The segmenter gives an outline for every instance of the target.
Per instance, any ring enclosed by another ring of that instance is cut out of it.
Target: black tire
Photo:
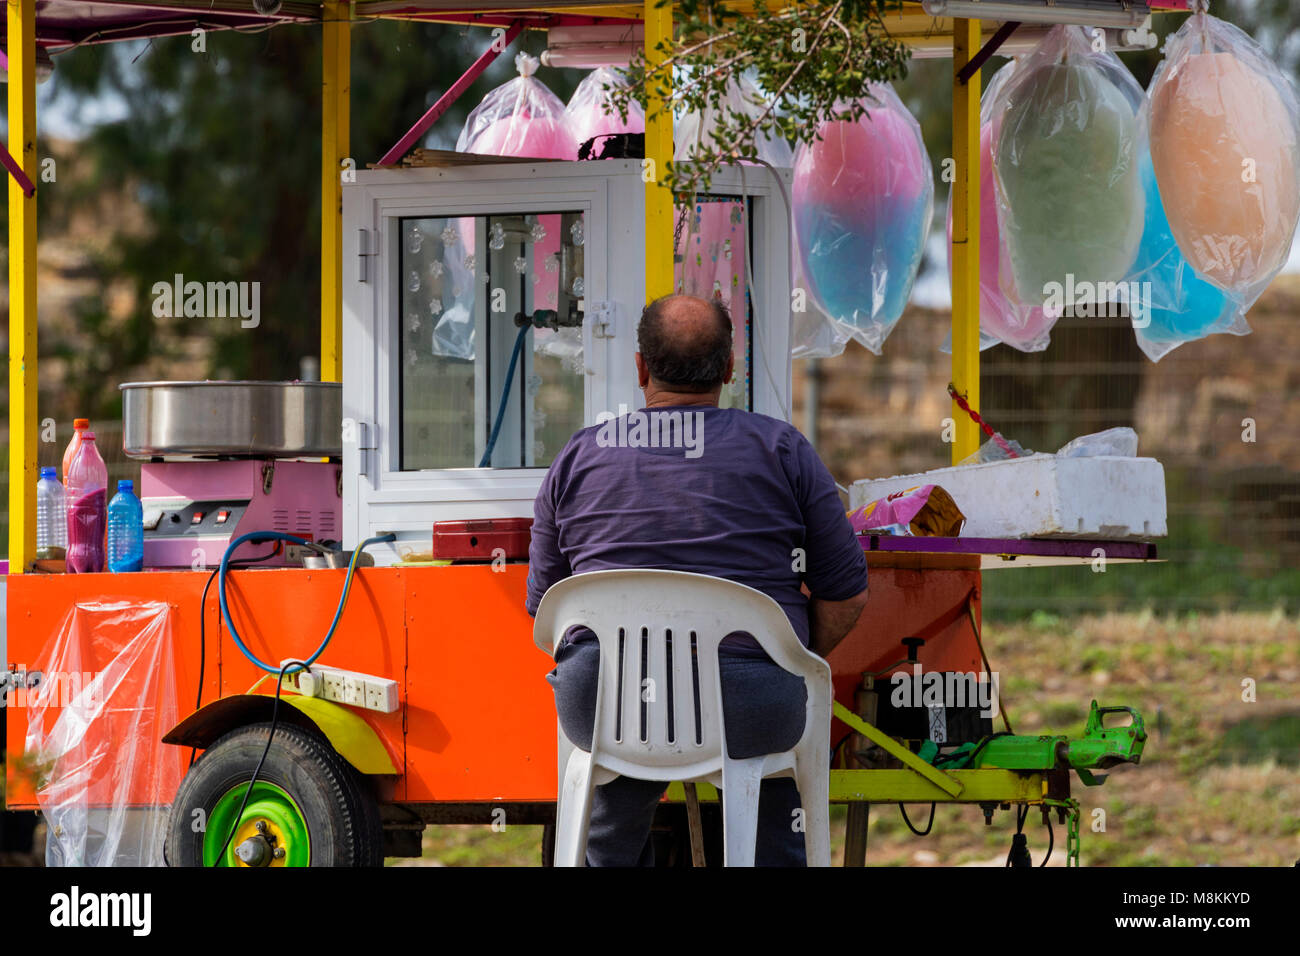
[[[257,780],[280,786],[298,806],[309,833],[311,866],[342,867],[382,866],[382,829],[378,807],[370,782],[343,759],[320,733],[280,722]],[[171,810],[164,853],[168,866],[203,866],[204,833],[194,828],[195,810],[203,810],[197,819],[207,820],[218,800],[233,788],[249,780],[266,745],[270,722],[246,725],[224,735],[202,754],[183,780]]]

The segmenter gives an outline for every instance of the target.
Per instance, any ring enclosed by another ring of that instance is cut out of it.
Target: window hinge
[[[370,423],[358,421],[356,425],[356,441],[359,458],[359,473],[367,478],[371,476],[375,455],[377,451],[376,428]]]
[[[370,282],[370,274],[369,259],[378,256],[377,243],[372,244],[372,231],[365,229],[359,229],[358,244],[358,281],[365,283]]]

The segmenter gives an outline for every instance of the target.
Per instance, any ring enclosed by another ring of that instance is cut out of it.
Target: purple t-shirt
[[[765,592],[782,606],[801,642],[809,644],[807,601],[799,587],[805,583],[813,597],[832,601],[852,598],[866,587],[867,573],[863,551],[848,521],[832,477],[802,434],[790,424],[764,415],[710,406],[680,406],[635,412],[576,432],[552,463],[535,500],[526,606],[533,615],[546,589],[567,576],[600,570],[638,568],[689,571],[732,580]],[[761,656],[757,642],[746,636],[727,640],[729,650]]]

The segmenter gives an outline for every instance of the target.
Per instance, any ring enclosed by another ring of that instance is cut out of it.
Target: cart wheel
[[[258,723],[232,730],[209,747],[182,781],[170,814],[165,857],[170,866],[213,866],[240,866],[382,866],[382,831],[377,804],[368,784],[319,734],[296,726],[279,724],[271,747],[241,816],[236,819],[253,771],[265,747],[270,723]]]

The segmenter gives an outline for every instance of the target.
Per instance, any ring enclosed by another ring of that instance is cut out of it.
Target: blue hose
[[[247,542],[279,541],[306,546],[310,543],[297,536],[274,531],[254,531],[240,536],[230,543],[223,555],[218,574],[218,586],[219,606],[224,621],[238,649],[249,661],[262,670],[270,673],[281,674],[282,666],[266,664],[252,653],[243,642],[229,614],[226,590],[226,579],[231,557],[238,547]],[[349,563],[342,593],[332,622],[325,637],[314,653],[305,659],[301,665],[285,672],[290,673],[304,670],[322,654],[331,640],[346,605],[357,563],[363,550],[371,544],[396,540],[396,536],[391,533],[366,539],[355,550]]]
[[[483,455],[477,467],[483,468],[489,466],[492,454],[502,426],[518,359],[525,343],[527,334],[532,326],[524,325],[520,330],[513,348],[495,420]]]

